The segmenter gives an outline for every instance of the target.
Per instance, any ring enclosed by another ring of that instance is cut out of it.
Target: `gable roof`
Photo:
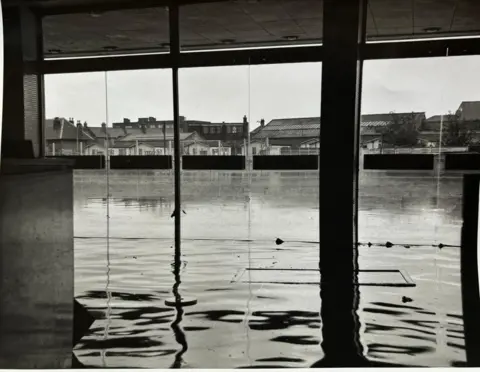
[[[269,138],[289,138],[293,137],[297,138],[308,137],[315,137],[320,135],[320,117],[307,117],[303,118],[294,118],[272,119],[269,123],[262,127],[256,128],[256,129],[252,139]]]
[[[61,127],[56,130],[54,127],[54,123],[55,119],[45,119],[45,140],[75,140],[85,141],[94,140],[93,136],[92,136],[85,130],[83,126],[79,128],[64,118],[60,118]]]
[[[392,112],[393,113],[366,114],[361,116],[361,127],[383,127],[388,125],[392,123],[395,117],[400,118],[405,116],[409,116],[413,114],[415,122],[419,125],[425,118],[425,112],[404,112],[400,113]]]
[[[137,140],[141,141],[158,140],[172,140],[174,139],[174,135],[173,131],[166,131],[165,137],[161,128],[154,128],[146,131],[146,133],[139,129],[133,129],[131,133],[128,129],[128,134],[124,137],[119,139],[119,141],[126,141]],[[182,141],[187,139],[191,136],[197,132],[189,132],[185,133],[181,132],[180,135],[180,140]]]
[[[110,138],[115,138],[115,139],[126,135],[122,128],[117,128],[107,127],[106,129],[108,134]],[[96,138],[106,138],[106,134],[102,127],[90,127],[89,125],[88,129],[93,133]]]
[[[462,101],[457,111],[460,115],[460,118],[464,120],[480,120],[480,101]]]

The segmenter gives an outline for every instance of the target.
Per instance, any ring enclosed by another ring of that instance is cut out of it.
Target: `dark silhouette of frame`
[[[464,331],[467,365],[471,367],[480,367],[480,304],[478,254],[478,238],[480,175],[470,175],[464,175],[463,194],[463,223],[461,237],[461,267],[462,299]]]

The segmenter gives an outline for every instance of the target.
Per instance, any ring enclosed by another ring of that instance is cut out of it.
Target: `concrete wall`
[[[71,170],[0,175],[0,348],[0,368],[64,368],[70,366],[72,351],[73,299],[74,294],[73,267],[73,186]]]

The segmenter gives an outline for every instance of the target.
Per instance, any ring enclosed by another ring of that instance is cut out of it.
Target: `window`
[[[255,155],[257,154],[257,148],[256,147],[252,147],[252,154]]]
[[[237,132],[237,126],[236,128],[235,126],[231,128],[233,134],[236,134]]]
[[[206,134],[209,134],[209,127],[205,127],[204,129]]]
[[[196,155],[197,153],[197,149],[194,147],[192,150],[193,155]]]

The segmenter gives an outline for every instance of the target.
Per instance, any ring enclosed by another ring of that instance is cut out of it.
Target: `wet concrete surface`
[[[260,172],[251,174],[228,172],[184,172],[181,257],[179,294],[196,298],[199,303],[180,312],[163,304],[166,298],[172,297],[174,252],[173,241],[173,174],[168,172],[111,172],[108,204],[104,172],[77,171],[75,178],[75,294],[81,304],[101,315],[74,350],[78,360],[88,367],[140,367],[163,368],[178,366],[194,368],[279,367],[309,367],[323,357],[321,345],[320,290],[318,285],[257,283],[236,280],[238,275],[251,275],[245,268],[318,269],[318,172]],[[406,271],[417,285],[413,288],[377,287],[360,286],[360,337],[367,360],[414,366],[443,366],[460,365],[465,361],[460,286],[461,178],[452,174],[437,178],[432,174],[406,173],[362,172],[361,176],[359,230],[361,242],[359,260],[360,269],[397,269]],[[107,241],[107,203],[110,215],[109,237]],[[274,242],[278,237],[285,241],[280,246]]]

